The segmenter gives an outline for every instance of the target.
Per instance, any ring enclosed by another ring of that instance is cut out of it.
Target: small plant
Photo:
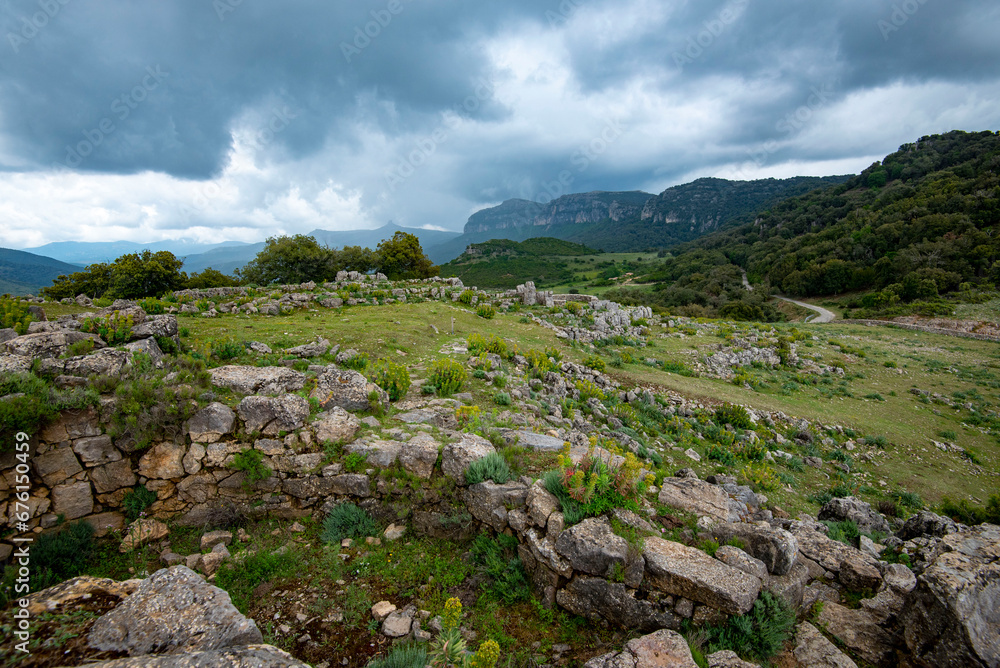
[[[131,314],[123,316],[118,310],[104,318],[85,318],[81,324],[81,331],[96,334],[108,344],[112,346],[127,343],[130,337],[133,324],[133,319]]]
[[[466,289],[460,294],[459,301],[464,304],[471,305],[473,300],[476,296],[476,291],[470,289]]]
[[[856,547],[860,534],[857,524],[853,521],[849,520],[845,520],[840,522],[826,521],[824,523],[828,528],[828,538]]]
[[[957,433],[953,430],[944,430],[936,432],[940,438],[951,441],[955,441],[958,437]]]
[[[466,427],[469,423],[478,421],[481,413],[479,406],[473,405],[463,405],[456,409],[455,416],[462,428]]]
[[[470,355],[477,355],[485,351],[487,347],[487,340],[482,334],[476,333],[472,333],[467,338],[467,349]]]
[[[157,500],[157,494],[149,490],[143,485],[139,485],[126,493],[122,500],[122,508],[126,516],[130,522],[135,521],[148,508]]]
[[[743,468],[740,473],[752,488],[764,492],[776,490],[780,487],[781,481],[774,469],[767,464],[754,464],[752,463]]]
[[[455,360],[446,358],[437,361],[431,367],[428,379],[428,383],[437,389],[438,395],[447,396],[456,393],[461,389],[467,377],[465,369]]]
[[[715,411],[715,421],[721,425],[729,424],[738,429],[753,429],[753,423],[747,410],[743,406],[728,404],[724,404]]]
[[[476,316],[486,319],[493,319],[496,315],[497,311],[492,305],[484,303],[477,305],[476,312]]]
[[[95,347],[93,339],[85,339],[76,342],[69,345],[65,354],[65,357],[69,358],[87,355],[93,351]]]
[[[89,523],[81,521],[71,524],[64,524],[52,531],[44,533],[39,536],[36,544],[31,547],[31,559],[33,570],[31,581],[32,590],[37,591],[53,585],[80,574],[85,566],[93,549],[93,541],[94,529]]]
[[[947,497],[942,500],[941,507],[942,514],[962,523],[970,525],[976,525],[985,523],[1000,524],[1000,494],[993,494],[988,499],[985,507],[972,504],[966,498],[956,502]]]
[[[381,359],[368,367],[367,375],[371,380],[388,394],[391,401],[395,402],[405,397],[411,383],[409,373],[405,366],[385,359]]]
[[[500,653],[499,645],[493,639],[483,642],[476,653],[471,655],[466,652],[466,645],[459,629],[462,605],[457,598],[451,598],[446,602],[442,620],[442,630],[432,643],[429,653],[431,666],[435,668],[494,668]]]
[[[212,343],[212,355],[221,361],[228,361],[236,358],[244,354],[246,350],[246,343],[232,338],[223,341]]]
[[[369,358],[367,353],[361,353],[343,359],[337,363],[345,368],[361,372],[365,371],[369,364]]]
[[[409,642],[393,646],[385,656],[374,658],[366,664],[365,668],[425,668],[428,662],[427,645],[417,642]]]
[[[482,532],[473,542],[470,550],[474,563],[486,577],[480,586],[488,597],[506,605],[510,605],[531,599],[529,583],[517,550],[518,543],[515,537],[499,534],[493,538]]]
[[[471,485],[490,480],[498,484],[506,484],[513,476],[508,463],[502,455],[494,452],[472,462],[468,467],[465,474],[466,482]]]
[[[704,627],[708,635],[706,643],[706,653],[729,649],[753,661],[766,662],[781,651],[785,642],[791,637],[795,622],[795,616],[783,599],[765,590],[755,602],[751,611],[744,615],[731,617],[725,625]]]
[[[606,369],[606,364],[604,360],[598,356],[594,355],[589,355],[583,362],[584,366],[600,373],[603,373]]]
[[[345,457],[344,464],[344,470],[350,473],[360,473],[367,469],[368,463],[365,455],[360,453],[352,452]]]
[[[353,503],[343,503],[333,508],[323,522],[320,538],[326,544],[337,544],[345,538],[362,538],[376,535],[378,529],[374,520],[368,512]]]
[[[884,362],[883,365],[886,368],[894,369],[897,368],[897,363],[894,361],[889,360]]]
[[[605,400],[606,396],[602,390],[592,382],[587,380],[579,380],[574,384],[579,394],[579,399],[582,403],[592,398],[595,398],[601,401]]]
[[[504,406],[509,406],[512,402],[511,398],[509,394],[505,392],[498,392],[493,397],[494,401],[497,405]]]
[[[19,299],[13,299],[8,297],[4,297],[0,299],[0,329],[11,328],[19,335],[25,335],[32,318],[28,305],[24,303]]]
[[[263,462],[263,454],[259,451],[251,448],[247,448],[236,454],[230,466],[234,470],[244,472],[244,477],[243,484],[245,488],[249,487],[258,482],[265,480],[271,476],[274,471]]]

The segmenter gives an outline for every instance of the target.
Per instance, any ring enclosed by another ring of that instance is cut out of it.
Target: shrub
[[[726,624],[719,626],[705,627],[708,637],[706,644],[708,654],[727,649],[753,661],[766,662],[781,651],[785,642],[791,637],[795,622],[795,616],[783,599],[765,590],[755,602],[751,611],[744,615],[731,617]]]
[[[727,403],[718,408],[715,412],[715,421],[721,425],[729,424],[738,429],[752,429],[753,425],[748,412],[743,406],[733,405]]]
[[[579,394],[579,398],[582,403],[592,398],[596,398],[601,401],[605,400],[606,396],[600,388],[592,382],[587,380],[579,380],[574,384]]]
[[[828,521],[823,522],[828,528],[828,538],[856,547],[860,534],[857,524],[853,521],[849,520],[839,521],[840,522]]]
[[[387,392],[391,401],[395,402],[405,397],[411,383],[409,373],[405,366],[386,359],[381,359],[368,367],[367,375],[374,383]]]
[[[482,532],[473,542],[470,549],[474,562],[487,578],[480,586],[484,593],[491,599],[510,605],[530,599],[530,587],[521,561],[518,557],[517,547],[518,543],[516,537],[498,534],[494,539]]]
[[[467,377],[466,371],[461,364],[451,359],[446,358],[437,361],[431,367],[428,379],[428,383],[437,389],[438,395],[447,396],[459,391],[462,387]]]
[[[456,409],[455,416],[460,425],[464,428],[468,424],[479,420],[481,412],[479,406],[473,405],[465,406],[463,405]]]
[[[498,405],[503,406],[507,406],[513,403],[509,394],[505,392],[498,392],[493,396],[494,402]]]
[[[300,564],[297,556],[294,551],[268,551],[264,550],[255,553],[249,552],[245,558],[226,560],[221,566],[216,575],[215,584],[230,593],[233,605],[243,613],[247,613],[253,597],[253,590],[263,582],[274,580],[292,575]]]
[[[352,452],[345,457],[344,468],[348,473],[359,473],[363,471],[367,468],[367,460],[365,455],[358,453]]]
[[[490,480],[498,484],[507,483],[513,477],[508,462],[500,453],[491,453],[472,462],[467,469],[465,474],[466,482],[470,485]]]
[[[385,656],[373,658],[364,668],[425,668],[429,661],[426,644],[415,642],[409,642],[393,646]]]
[[[324,520],[320,537],[323,542],[329,544],[337,544],[345,538],[362,538],[376,535],[378,529],[374,520],[368,512],[352,503],[343,503],[333,508],[329,514]]]
[[[630,452],[625,453],[625,462],[616,468],[600,458],[588,454],[577,464],[572,464],[564,451],[559,469],[547,473],[543,478],[546,489],[558,498],[567,524],[573,524],[588,517],[601,515],[617,507],[637,511],[641,487],[636,478],[641,467],[635,455]]]
[[[125,494],[122,501],[122,508],[130,522],[138,519],[141,514],[157,500],[157,494],[149,490],[143,485],[139,485]]]
[[[156,336],[155,341],[162,352],[167,355],[175,355],[179,352],[179,348],[172,338],[165,336]]]
[[[493,306],[489,304],[484,303],[477,306],[476,311],[477,316],[486,319],[493,319],[496,315],[497,311]]]
[[[251,486],[257,482],[265,480],[271,476],[273,472],[263,461],[263,455],[260,451],[250,448],[248,448],[236,454],[230,468],[244,473],[244,479],[243,483],[245,487]]]
[[[212,355],[221,361],[228,361],[236,358],[245,353],[246,347],[245,343],[232,338],[219,342],[212,342]]]
[[[918,493],[903,490],[899,490],[891,492],[889,497],[899,504],[914,509],[918,509],[923,508],[923,503],[922,499]]]
[[[488,352],[497,355],[503,359],[508,359],[511,355],[507,342],[502,338],[491,335],[487,341],[486,350]]]
[[[429,652],[430,664],[433,668],[494,668],[500,653],[499,643],[491,639],[483,642],[476,653],[472,654],[466,651],[466,644],[459,628],[462,605],[458,598],[451,598],[446,602],[442,620],[442,629],[431,645]]]
[[[467,349],[470,355],[477,355],[486,350],[487,346],[487,340],[482,334],[476,333],[472,333],[467,338]]]
[[[369,364],[369,358],[367,353],[360,353],[338,362],[339,365],[345,368],[355,370],[363,373]]]
[[[473,298],[476,297],[476,291],[470,289],[466,289],[460,294],[459,301],[464,304],[471,305]]]
[[[885,361],[883,364],[884,367],[893,369],[897,368],[897,363],[894,361],[889,360],[891,361]]]
[[[756,490],[766,492],[778,489],[781,483],[780,479],[774,469],[766,464],[749,464],[740,471],[741,475],[745,478],[749,485]]]
[[[584,359],[583,365],[602,374],[605,371],[606,367],[605,361],[601,358],[595,355],[591,355]]]
[[[31,548],[31,564],[33,568],[31,587],[34,592],[56,584],[82,573],[90,557],[93,547],[94,528],[88,523],[81,521],[69,525],[63,524],[54,530],[41,534],[36,543]]]
[[[115,312],[103,318],[85,318],[81,324],[81,331],[96,334],[109,345],[113,346],[126,343],[130,338],[133,325],[133,319],[131,315],[123,316],[119,311]]]
[[[6,297],[0,299],[0,329],[11,328],[15,330],[18,335],[23,335],[27,333],[28,326],[32,320],[32,316],[29,310],[29,306],[18,299],[14,299]]]
[[[993,494],[988,499],[985,507],[972,504],[966,498],[956,502],[947,497],[942,500],[941,507],[941,513],[964,524],[975,525],[986,523],[1000,524],[1000,494]]]
[[[667,372],[676,373],[683,376],[690,377],[695,375],[694,371],[683,363],[670,360],[662,361],[662,369]]]

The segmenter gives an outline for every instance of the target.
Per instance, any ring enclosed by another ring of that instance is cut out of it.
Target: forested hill
[[[570,280],[574,276],[565,259],[597,254],[594,250],[585,246],[547,237],[538,237],[519,242],[503,239],[497,239],[470,245],[463,254],[454,260],[440,266],[441,277],[458,276],[467,285],[496,288],[511,288],[528,280],[534,280],[539,288]]]
[[[680,288],[684,276],[720,269],[729,263],[746,269],[752,282],[768,281],[773,288],[794,296],[826,295],[850,291],[875,291],[869,301],[912,300],[959,289],[963,283],[984,284],[1000,281],[1000,134],[992,132],[969,133],[956,131],[927,137],[906,145],[843,184],[785,200],[758,216],[753,223],[713,234],[681,247],[651,278]]]

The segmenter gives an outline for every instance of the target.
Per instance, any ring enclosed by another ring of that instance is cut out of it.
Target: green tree
[[[192,274],[185,284],[185,289],[204,289],[218,287],[230,287],[237,286],[239,283],[237,279],[212,268],[208,267],[200,273]]]
[[[59,275],[54,281],[52,285],[41,290],[42,294],[51,299],[73,298],[82,293],[93,298],[102,297],[108,290],[111,280],[111,265],[107,263],[96,263],[88,266],[81,271],[66,275]]]
[[[369,248],[358,246],[346,246],[341,250],[337,251],[333,251],[333,266],[334,272],[339,271],[354,271],[366,273],[378,267],[378,257],[376,253]]]
[[[271,237],[266,240],[265,246],[254,259],[236,273],[242,283],[255,283],[260,285],[279,284],[294,284],[312,281],[320,282],[329,279],[336,272],[334,251],[325,246],[321,246],[314,237],[303,235],[290,236]]]
[[[398,230],[391,239],[383,240],[378,246],[377,253],[380,271],[392,280],[416,278],[426,278],[436,275],[439,269],[424,253],[418,238],[414,235]]]
[[[180,270],[184,262],[168,251],[153,252],[146,250],[141,253],[126,254],[116,259],[111,269],[110,286],[105,296],[111,298],[134,299],[152,296],[157,297],[172,291],[182,289],[188,278]]]

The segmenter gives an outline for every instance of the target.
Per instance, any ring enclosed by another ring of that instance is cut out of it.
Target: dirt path
[[[816,312],[818,315],[809,317],[804,321],[811,324],[819,324],[830,323],[836,319],[836,314],[826,309],[810,304],[783,297],[775,297],[778,299],[789,302],[806,309]]]

